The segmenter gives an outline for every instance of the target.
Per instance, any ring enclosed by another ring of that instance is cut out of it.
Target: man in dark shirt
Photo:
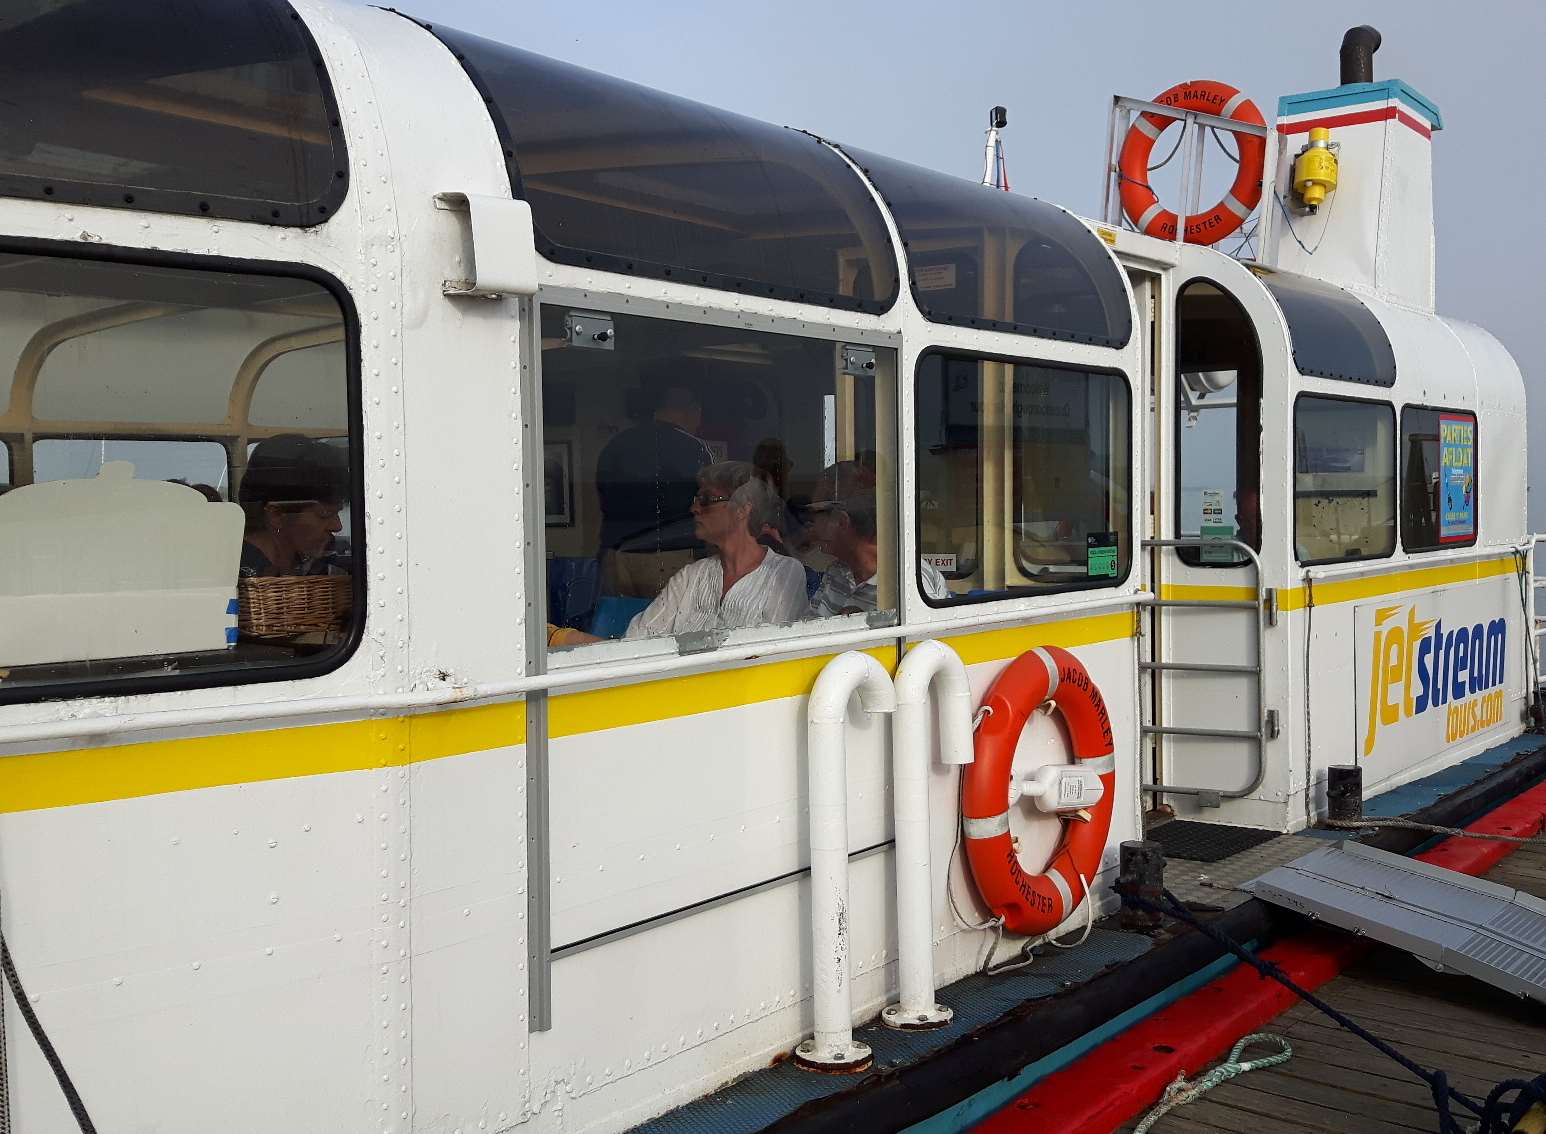
[[[598,460],[596,482],[601,507],[600,548],[604,583],[610,592],[652,597],[675,570],[691,560],[697,547],[690,508],[697,490],[697,472],[713,460],[706,445],[694,435],[701,424],[702,408],[694,391],[684,384],[672,383],[659,388],[653,417],[618,434],[604,447]]]

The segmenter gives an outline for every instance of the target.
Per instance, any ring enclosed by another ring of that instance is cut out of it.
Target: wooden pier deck
[[[1435,1114],[1427,1086],[1308,1005],[1298,1004],[1261,1029],[1288,1037],[1294,1055],[1285,1065],[1252,1072],[1215,1088],[1200,1100],[1172,1111],[1155,1123],[1152,1134],[1289,1134],[1308,1131],[1335,1134],[1408,1134],[1436,1129]],[[1506,994],[1469,977],[1434,972],[1399,950],[1381,947],[1318,992],[1320,996],[1427,1068],[1443,1070],[1456,1088],[1479,1099],[1501,1079],[1532,1077],[1546,1071],[1546,1009]],[[1497,882],[1546,898],[1546,844],[1535,843],[1514,852],[1485,876]],[[1467,1113],[1456,1107],[1455,1116],[1463,1121]]]

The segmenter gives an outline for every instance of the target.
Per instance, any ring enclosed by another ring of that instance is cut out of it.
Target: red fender
[[[975,734],[975,762],[965,769],[962,809],[967,859],[979,893],[1009,931],[1024,936],[1051,932],[1080,904],[1086,884],[1098,873],[1108,837],[1116,793],[1114,746],[1109,715],[1101,693],[1077,658],[1060,647],[1045,646],[1022,653],[994,680],[982,705],[990,711]],[[1100,776],[1104,791],[1088,822],[1065,818],[1063,835],[1044,873],[1028,875],[1021,866],[1011,840],[1007,803],[1014,752],[1030,714],[1050,699],[1067,724],[1075,760],[1090,762]]]

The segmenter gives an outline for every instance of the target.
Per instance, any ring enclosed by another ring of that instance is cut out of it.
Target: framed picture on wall
[[[568,527],[574,525],[573,488],[572,480],[573,446],[572,441],[550,441],[545,443],[544,483],[545,521],[547,527]]]

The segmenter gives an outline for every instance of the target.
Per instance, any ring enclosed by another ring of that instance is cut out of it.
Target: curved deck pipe
[[[847,790],[845,733],[849,701],[857,693],[866,712],[891,713],[896,708],[896,694],[887,670],[870,655],[849,650],[832,659],[820,673],[808,700],[808,746],[814,1008],[814,1036],[798,1045],[793,1058],[804,1067],[827,1072],[860,1072],[871,1066],[871,1048],[853,1038],[849,943],[850,914],[848,877]]]
[[[973,763],[972,696],[963,662],[952,648],[930,639],[913,647],[902,660],[895,679],[896,711],[893,720],[893,769],[899,984],[899,1002],[884,1009],[881,1020],[895,1029],[914,1030],[945,1026],[952,1017],[951,1009],[936,1003],[932,946],[932,888],[928,805],[930,690],[933,685],[939,698],[940,761],[956,767]]]
[[[808,710],[813,973],[815,1020],[814,1036],[796,1047],[795,1061],[806,1068],[828,1072],[858,1072],[871,1065],[870,1047],[853,1038],[849,938],[850,925],[845,731],[849,701],[857,693],[866,712],[892,712],[894,811],[896,844],[899,1000],[881,1013],[885,1024],[905,1031],[945,1026],[953,1011],[936,1002],[933,963],[930,839],[928,802],[930,693],[938,694],[941,762],[952,767],[973,763],[972,696],[963,662],[953,649],[931,639],[911,648],[898,667],[895,684],[874,657],[856,652],[841,653],[823,669],[810,696]]]

